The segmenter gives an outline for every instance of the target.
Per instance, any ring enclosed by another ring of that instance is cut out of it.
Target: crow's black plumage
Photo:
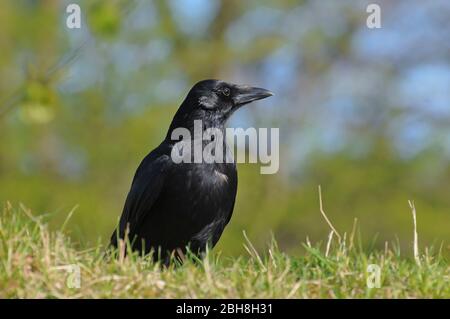
[[[202,120],[202,130],[216,128],[225,134],[225,123],[232,113],[244,104],[273,95],[269,90],[232,84],[217,80],[204,80],[194,85],[174,116],[166,137],[161,144],[144,158],[136,172],[126,200],[118,228],[112,235],[111,244],[117,248],[118,240],[128,237],[133,249],[145,254],[153,251],[154,257],[166,263],[171,253],[179,256],[186,253],[186,247],[196,254],[201,254],[208,245],[215,246],[232,215],[237,189],[237,173],[235,164],[225,160],[231,153],[224,141],[223,148],[225,152],[224,163],[177,163],[172,160],[172,149],[178,141],[172,139],[172,132],[178,128],[186,128],[194,136],[194,121]]]

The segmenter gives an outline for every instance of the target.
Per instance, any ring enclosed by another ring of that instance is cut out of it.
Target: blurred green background
[[[83,246],[99,241],[106,243],[119,216],[135,170],[143,157],[161,141],[176,109],[191,86],[200,79],[215,78],[265,87],[275,92],[275,97],[252,105],[234,115],[229,125],[235,127],[280,127],[280,172],[274,175],[259,175],[259,164],[239,164],[239,189],[234,215],[217,248],[230,255],[243,254],[243,229],[258,247],[264,247],[273,232],[281,248],[292,253],[299,252],[307,235],[312,242],[326,240],[329,230],[320,214],[317,187],[321,185],[327,214],[340,232],[350,232],[356,217],[365,247],[383,247],[385,241],[398,241],[406,255],[411,255],[413,228],[408,198],[416,202],[420,246],[443,243],[448,254],[450,235],[450,1],[376,1],[381,7],[382,29],[366,28],[368,1],[239,1],[235,0],[121,1],[7,1],[0,4],[0,201],[22,202],[36,213],[47,213],[53,227],[59,227],[73,208],[78,207],[67,226],[69,234]],[[77,2],[81,7],[82,29],[67,29],[66,5]]]

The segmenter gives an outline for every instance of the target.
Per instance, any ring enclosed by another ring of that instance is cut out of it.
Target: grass
[[[244,243],[249,254],[239,258],[227,258],[216,253],[209,253],[203,261],[196,261],[190,256],[182,266],[165,269],[147,259],[132,254],[125,258],[108,259],[104,257],[104,248],[99,245],[90,249],[80,250],[64,233],[64,225],[60,231],[49,231],[44,217],[35,217],[26,207],[13,208],[7,203],[0,213],[0,298],[450,298],[449,265],[440,252],[427,249],[425,255],[420,255],[420,266],[414,258],[403,258],[396,246],[387,245],[383,251],[365,252],[358,243],[354,229],[348,236],[344,233],[340,241],[331,231],[328,242],[324,246],[304,244],[306,254],[299,256],[289,256],[278,249],[274,239],[264,253],[259,254],[245,235]],[[381,268],[380,288],[368,288],[366,283],[368,277],[367,268],[369,264],[376,264]],[[69,287],[71,276],[60,266],[79,265],[81,277],[80,288]]]

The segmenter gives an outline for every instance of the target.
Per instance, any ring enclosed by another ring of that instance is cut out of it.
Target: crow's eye
[[[225,88],[222,90],[222,94],[225,96],[229,96],[230,94],[230,89],[229,88]]]

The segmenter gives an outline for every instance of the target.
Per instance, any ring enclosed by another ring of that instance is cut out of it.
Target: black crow
[[[173,140],[172,133],[179,127],[191,133],[192,138],[188,143],[194,144],[195,137],[194,126],[201,120],[201,131],[212,129],[219,130],[225,138],[225,123],[232,113],[245,104],[274,95],[269,90],[259,88],[232,84],[217,80],[204,80],[194,85],[174,116],[166,136],[160,145],[145,157],[136,171],[118,226],[111,239],[111,245],[117,247],[120,240],[127,238],[133,249],[142,254],[147,254],[152,251],[154,259],[167,263],[172,254],[181,259],[188,249],[195,254],[200,255],[205,251],[207,246],[212,247],[216,244],[232,215],[237,189],[237,172],[231,151],[224,140],[222,149],[225,154],[222,162],[213,162],[203,159],[199,162],[194,162],[173,160],[172,150],[180,140]],[[200,137],[202,147],[207,142]]]

